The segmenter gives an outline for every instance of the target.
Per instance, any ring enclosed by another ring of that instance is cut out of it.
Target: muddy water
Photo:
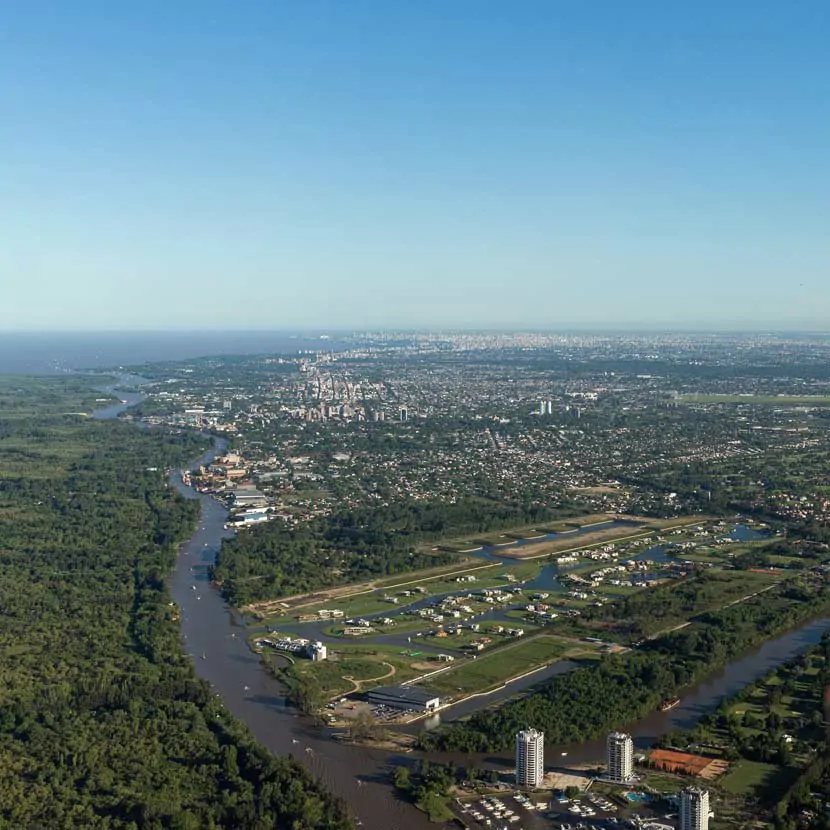
[[[388,752],[349,747],[332,740],[330,731],[299,715],[288,703],[281,685],[262,668],[257,656],[247,647],[244,629],[238,625],[232,612],[209,582],[208,571],[224,538],[230,534],[223,528],[227,517],[225,507],[211,497],[198,494],[182,483],[180,474],[175,474],[170,481],[186,498],[198,498],[203,509],[197,532],[182,547],[176,569],[170,581],[171,596],[182,609],[181,629],[187,651],[193,656],[197,673],[209,682],[235,716],[246,723],[260,742],[278,754],[295,756],[332,791],[344,797],[357,817],[368,827],[414,830],[433,826],[421,812],[400,801],[388,783]],[[200,461],[209,462],[212,453]]]

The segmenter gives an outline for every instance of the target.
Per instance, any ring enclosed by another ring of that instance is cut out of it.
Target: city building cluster
[[[336,351],[292,356],[197,360],[152,368],[158,380],[140,414],[148,422],[197,426],[228,436],[233,450],[199,474],[197,485],[217,490],[239,510],[234,524],[244,527],[279,518],[288,522],[307,521],[342,509],[439,500],[450,505],[471,498],[521,504],[542,509],[678,515],[712,497],[704,482],[694,494],[660,486],[667,471],[717,462],[750,469],[761,452],[812,448],[821,439],[811,414],[830,389],[821,378],[795,380],[774,369],[781,360],[779,340],[746,338],[739,349],[733,337],[500,335],[459,333],[443,335],[353,335]],[[785,513],[801,512],[827,516],[827,502],[819,492],[805,504],[803,493],[790,500],[759,485],[758,494]],[[803,342],[795,353],[808,362],[823,353],[815,343]],[[773,367],[764,374],[753,368],[753,360]],[[780,408],[765,403],[781,399]]]

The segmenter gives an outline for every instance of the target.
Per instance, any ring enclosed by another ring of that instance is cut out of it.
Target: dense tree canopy
[[[247,530],[224,544],[214,569],[214,578],[221,583],[228,599],[239,605],[257,600],[302,593],[349,582],[356,582],[452,562],[452,555],[439,552],[420,553],[416,547],[421,541],[455,535],[471,534],[543,520],[548,517],[544,509],[503,505],[477,500],[458,503],[396,503],[382,508],[357,508],[314,520],[298,527],[279,520]]]
[[[257,830],[349,827],[340,805],[320,791],[296,762],[271,756],[222,707],[182,653],[175,611],[163,581],[175,562],[176,545],[193,527],[199,505],[179,499],[164,485],[164,470],[198,454],[201,440],[186,434],[139,429],[122,423],[102,423],[63,414],[87,402],[78,390],[59,383],[16,381],[0,388],[3,407],[0,437],[0,785],[0,828],[159,828],[253,828]],[[48,392],[41,415],[38,402]]]

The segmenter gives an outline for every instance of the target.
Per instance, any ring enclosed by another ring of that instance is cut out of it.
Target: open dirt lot
[[[632,536],[641,535],[649,531],[645,525],[630,525],[628,526],[611,528],[565,537],[559,539],[524,545],[520,548],[500,551],[499,555],[507,558],[524,559],[532,558],[586,547]]]

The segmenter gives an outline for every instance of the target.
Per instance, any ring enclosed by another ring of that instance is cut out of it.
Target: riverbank
[[[706,715],[691,729],[666,736],[672,747],[688,753],[697,753],[719,761],[726,767],[726,773],[716,778],[714,785],[717,791],[753,798],[768,806],[775,806],[802,771],[826,750],[826,729],[824,719],[824,682],[827,671],[828,642],[824,640],[818,645],[777,667],[723,702],[717,710]]]
[[[186,498],[200,501],[201,517],[196,532],[180,549],[178,563],[170,582],[170,590],[181,611],[181,629],[184,646],[193,659],[197,673],[209,682],[215,693],[221,697],[230,712],[246,724],[259,742],[278,755],[294,757],[331,792],[344,799],[355,816],[367,827],[397,826],[403,830],[436,830],[425,815],[396,796],[383,771],[387,766],[388,751],[358,748],[333,740],[333,732],[315,719],[303,717],[288,699],[286,689],[262,666],[258,657],[247,646],[245,625],[210,582],[210,569],[221,543],[233,533],[225,529],[227,509],[212,497],[198,493],[183,483],[179,473],[172,473],[171,485]],[[216,439],[213,450],[190,465],[207,464],[224,451],[226,444],[222,439]]]

